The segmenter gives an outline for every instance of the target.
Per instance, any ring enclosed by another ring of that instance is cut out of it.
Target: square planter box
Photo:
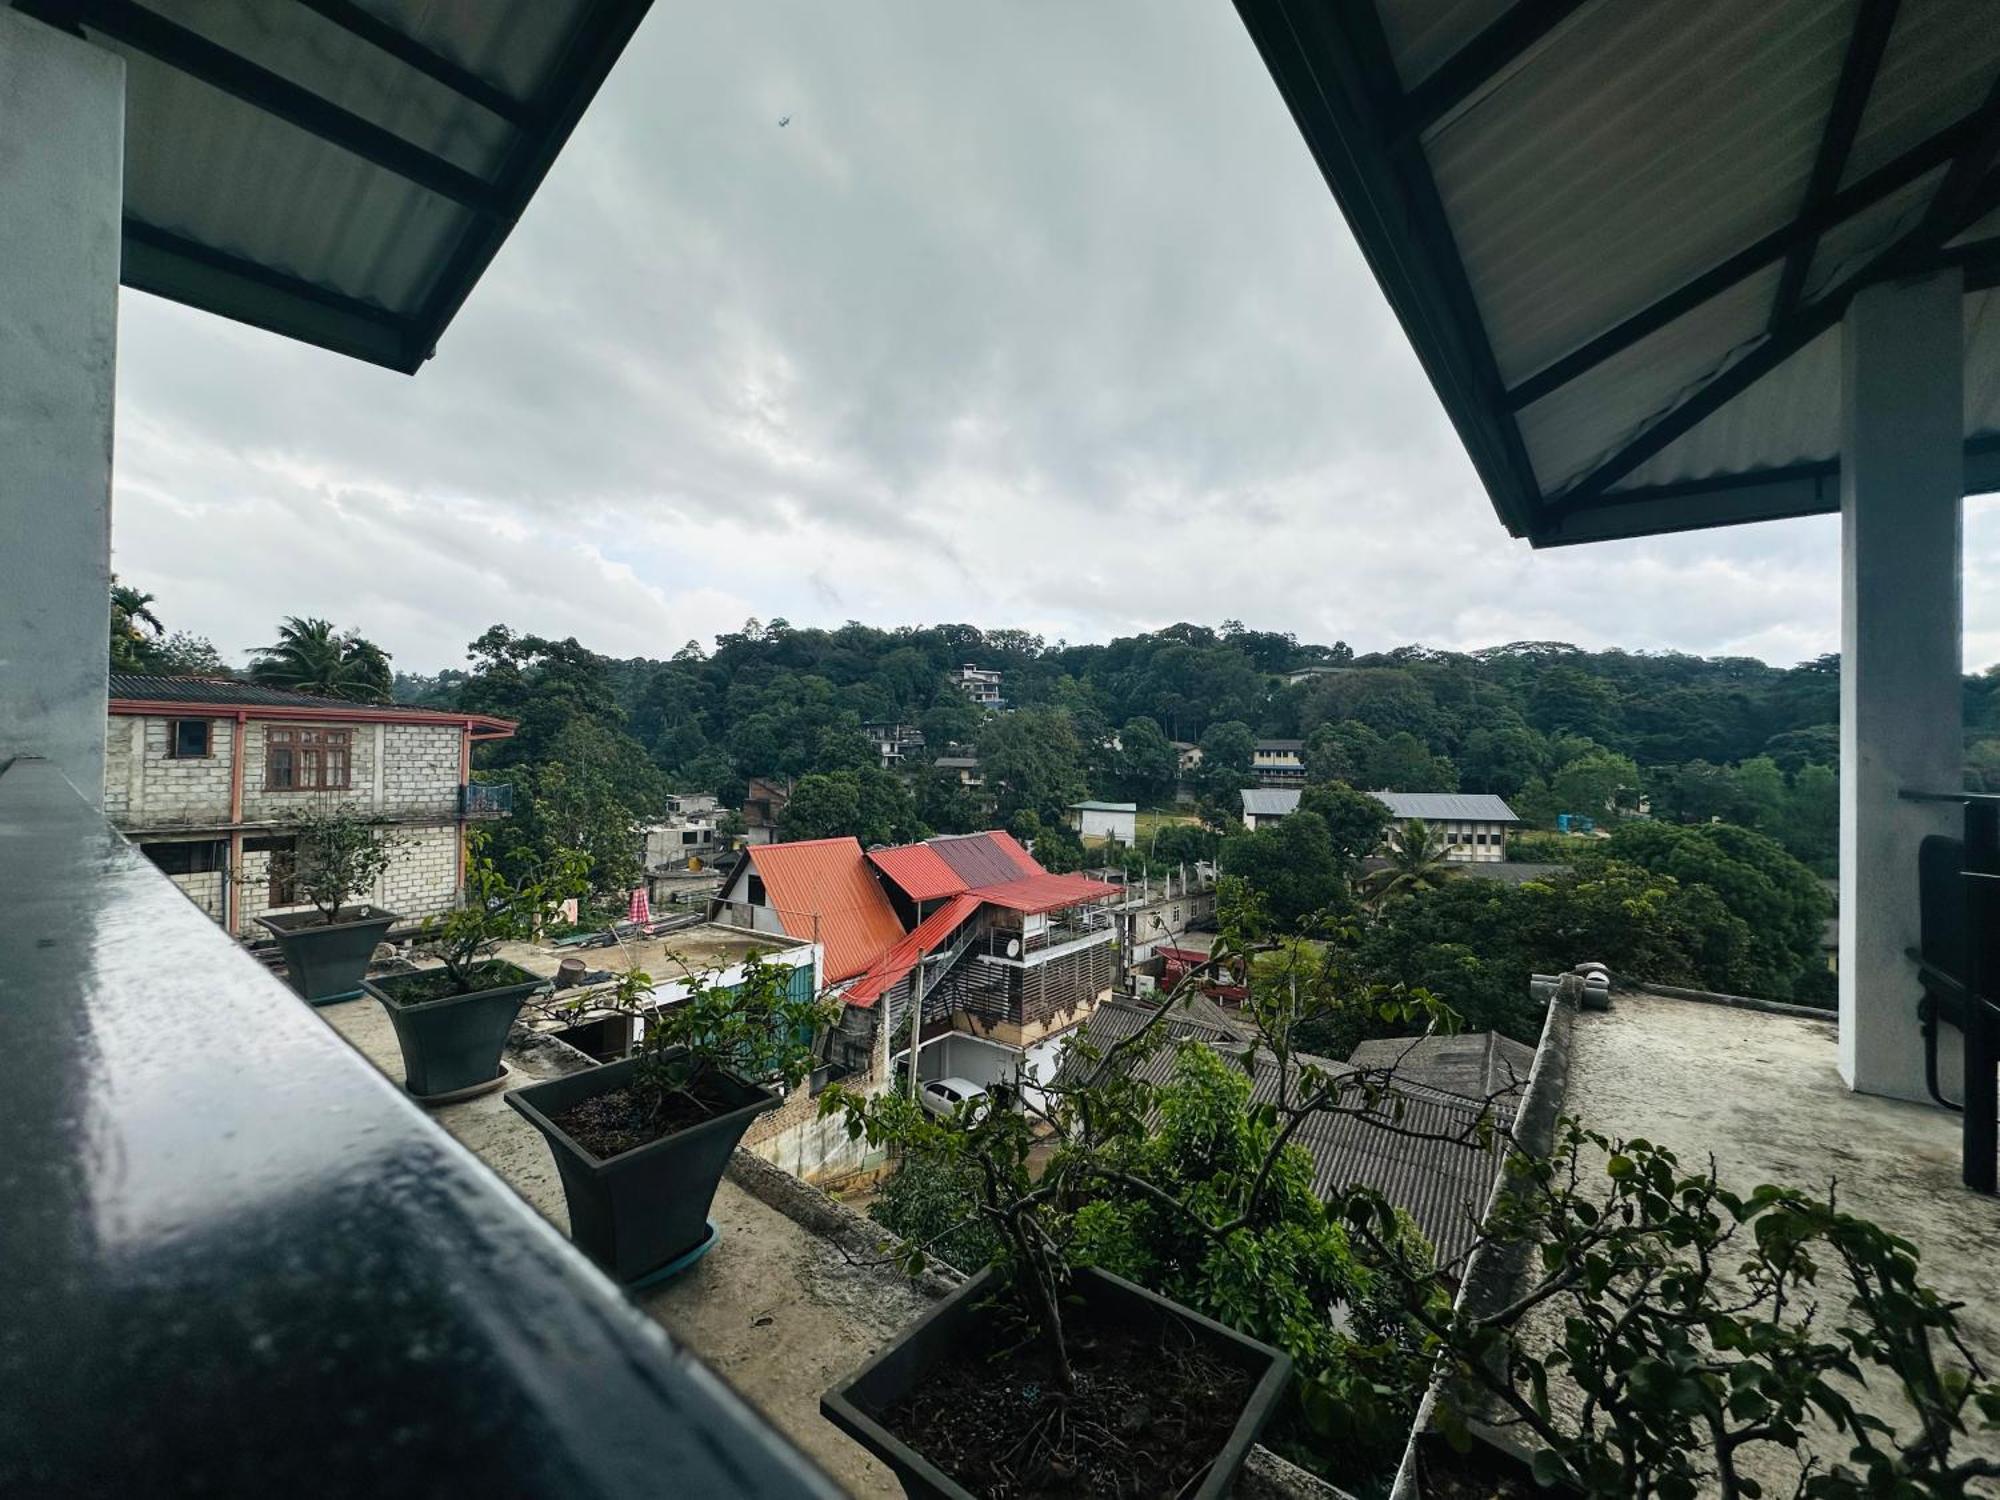
[[[930,1371],[960,1349],[993,1345],[986,1329],[991,1310],[980,1305],[998,1286],[1000,1271],[990,1266],[938,1303],[852,1375],[822,1396],[821,1411],[831,1421],[893,1470],[912,1500],[973,1500],[977,1498],[890,1431],[872,1414],[889,1408],[927,1379]],[[1292,1365],[1288,1355],[1108,1272],[1085,1267],[1074,1273],[1072,1288],[1098,1320],[1150,1330],[1173,1324],[1185,1329],[1212,1355],[1239,1367],[1253,1382],[1239,1417],[1197,1487],[1181,1491],[1186,1500],[1220,1500],[1229,1495],[1250,1449],[1288,1391]]]
[[[331,925],[320,922],[318,912],[259,917],[256,921],[273,935],[283,955],[288,983],[304,998],[316,1006],[359,997],[369,959],[392,925],[401,919],[398,914],[383,908],[363,905],[341,908],[336,915],[340,919]]]
[[[709,1210],[727,1163],[753,1118],[782,1104],[780,1095],[724,1074],[719,1084],[734,1106],[702,1122],[610,1158],[597,1157],[558,1127],[552,1119],[580,1102],[625,1088],[638,1064],[630,1058],[508,1092],[504,1099],[547,1138],[565,1189],[573,1242],[611,1276],[629,1285],[669,1266],[705,1242]]]
[[[383,1006],[395,1029],[404,1060],[406,1090],[421,1103],[441,1104],[499,1087],[506,1077],[501,1058],[510,1029],[527,998],[550,982],[509,964],[518,981],[470,993],[405,1004],[398,998],[413,980],[432,974],[387,976],[364,983],[364,989]]]

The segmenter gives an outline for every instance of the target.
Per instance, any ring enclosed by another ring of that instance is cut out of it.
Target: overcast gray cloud
[[[294,612],[359,626],[414,670],[459,664],[465,642],[496,620],[622,654],[664,655],[756,616],[812,623],[965,620],[1079,640],[1226,617],[1371,649],[1413,640],[1460,648],[1530,637],[1799,659],[1838,645],[1837,525],[1828,519],[1538,554],[1506,537],[1233,10],[1212,0],[1021,0],[1005,6],[812,0],[659,1],[534,204],[422,374],[399,377],[138,295],[124,297],[114,563],[160,599],[162,614],[236,655]],[[2000,571],[2000,531],[1977,505],[1968,516],[1968,578]],[[1969,660],[2000,657],[2000,617],[1970,585]]]

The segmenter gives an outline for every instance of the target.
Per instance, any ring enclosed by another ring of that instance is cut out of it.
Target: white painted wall
[[[124,62],[117,55],[8,9],[0,9],[0,766],[18,756],[46,757],[94,807],[103,801],[111,472],[122,201]]]

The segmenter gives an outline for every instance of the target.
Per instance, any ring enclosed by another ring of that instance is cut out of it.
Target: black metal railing
[[[553,1228],[191,904],[44,761],[21,760],[0,771],[0,1047],[11,1067],[0,1101],[0,1285],[7,1289],[0,1341],[0,1495],[426,1494],[651,1495],[828,1496],[839,1493],[753,1410],[683,1350]]]
[[[1904,800],[1962,804],[1964,836],[1957,840],[1935,835],[1924,840],[1919,859],[1920,947],[1909,955],[1917,962],[1924,992],[1919,1004],[1919,1022],[1924,1032],[1927,1083],[1934,1099],[1962,1113],[1962,1177],[1967,1186],[1988,1194],[2000,1189],[2000,796],[1990,794],[1904,792]],[[1962,1092],[1957,1102],[1945,1097],[1938,1083],[1938,1046],[1943,1026],[1956,1027],[1962,1038]]]
[[[459,806],[460,816],[467,819],[497,819],[511,816],[513,811],[513,788],[511,784],[479,783],[463,783],[459,790]]]

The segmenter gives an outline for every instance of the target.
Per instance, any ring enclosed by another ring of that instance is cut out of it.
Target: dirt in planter
[[[1241,1414],[1253,1384],[1248,1373],[1201,1350],[1188,1332],[1170,1327],[1152,1333],[1091,1324],[1086,1310],[1072,1309],[1064,1322],[1077,1391],[1065,1397],[1038,1338],[992,1358],[987,1340],[968,1340],[958,1359],[927,1371],[918,1389],[879,1416],[885,1426],[969,1491],[988,1500],[1070,1500],[1074,1497],[1172,1497],[1193,1486],[1215,1459]]]
[[[680,1091],[662,1094],[626,1087],[587,1099],[550,1117],[554,1124],[599,1159],[607,1159],[705,1121],[737,1107],[742,1101],[726,1097],[706,1084],[698,1084],[691,1093]]]
[[[533,981],[535,977],[511,963],[498,959],[478,964],[471,972],[471,987],[462,991],[454,985],[447,970],[440,968],[427,969],[411,974],[391,976],[388,982],[373,981],[396,1004],[406,1006]]]

